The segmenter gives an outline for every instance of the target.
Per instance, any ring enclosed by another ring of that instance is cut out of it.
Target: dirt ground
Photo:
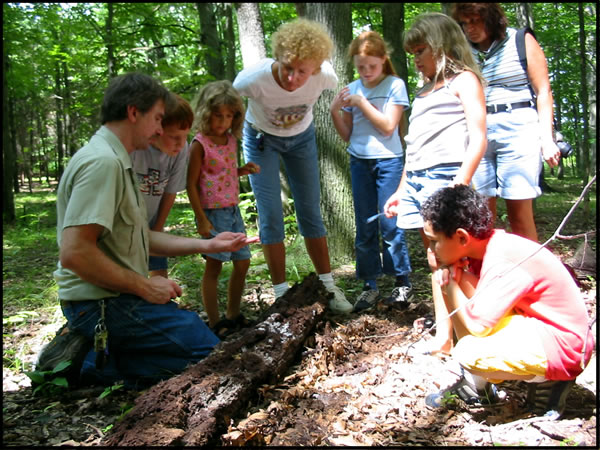
[[[424,286],[416,292],[416,301],[405,312],[380,308],[365,313],[342,316],[328,316],[320,323],[296,362],[276,385],[264,385],[244,411],[234,418],[215,444],[228,445],[293,446],[489,446],[547,446],[562,445],[597,446],[597,384],[595,356],[569,395],[565,417],[555,422],[533,417],[524,408],[526,389],[521,383],[507,382],[498,385],[505,399],[497,405],[486,407],[469,407],[459,401],[437,412],[425,405],[424,397],[454,382],[458,377],[458,368],[452,360],[423,354],[422,348],[432,335],[420,335],[413,327],[414,320],[432,311],[425,274],[414,274],[424,280],[413,280],[414,286]],[[70,391],[56,398],[33,398],[29,380],[25,375],[4,369],[3,374],[3,446],[97,446],[120,416],[130,409],[139,393],[117,390],[102,398],[103,388]],[[32,361],[43,344],[38,337],[59,324],[53,317],[42,317],[11,333],[4,333],[4,346],[27,349]],[[248,285],[244,306],[246,315],[254,317],[274,300],[267,283]],[[591,317],[596,317],[596,283],[587,279],[581,287]],[[335,272],[336,277],[353,278],[353,267],[343,267]],[[380,289],[384,292],[391,290],[391,280],[384,279]]]

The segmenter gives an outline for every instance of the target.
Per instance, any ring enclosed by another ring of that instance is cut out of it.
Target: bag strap
[[[527,58],[525,42],[525,34],[529,33],[538,41],[533,31],[530,27],[524,27],[517,30],[516,37],[516,46],[519,59],[522,67],[525,73],[527,74]],[[528,86],[534,103],[536,103],[536,96],[528,77]]]

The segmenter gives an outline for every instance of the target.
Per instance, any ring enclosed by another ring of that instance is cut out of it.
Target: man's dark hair
[[[451,17],[460,24],[459,16],[464,16],[479,15],[483,21],[486,29],[489,34],[492,41],[504,39],[506,35],[506,29],[508,25],[508,20],[500,4],[496,3],[454,3],[451,7]]]
[[[458,228],[463,228],[471,235],[478,239],[485,239],[491,236],[493,232],[493,218],[487,202],[487,198],[465,185],[458,185],[438,190],[423,203],[421,214],[424,221],[429,221],[435,232],[443,232],[447,237],[452,237]]]
[[[173,96],[161,83],[149,76],[141,73],[134,72],[118,76],[112,79],[106,89],[101,109],[101,123],[104,124],[108,122],[117,121],[127,118],[127,110],[128,106],[134,106],[141,112],[145,114],[153,107],[158,100],[162,100],[165,104],[165,109],[174,102]]]

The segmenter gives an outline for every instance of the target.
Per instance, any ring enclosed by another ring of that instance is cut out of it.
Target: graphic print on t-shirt
[[[168,179],[160,181],[160,170],[149,168],[147,174],[137,173],[141,193],[152,196],[162,196],[164,192],[166,186],[168,182]]]
[[[305,116],[309,109],[309,105],[303,104],[305,105],[298,105],[286,107],[281,107],[274,110],[270,118],[270,122],[275,126],[281,128],[288,128],[303,120]]]

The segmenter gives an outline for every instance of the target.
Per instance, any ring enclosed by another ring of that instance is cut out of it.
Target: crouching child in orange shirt
[[[463,369],[463,375],[457,383],[438,393],[426,397],[427,406],[440,407],[447,392],[457,395],[468,403],[493,403],[497,398],[495,384],[505,380],[523,380],[529,385],[527,401],[534,413],[556,419],[562,416],[570,388],[589,360],[594,347],[594,339],[589,331],[587,311],[579,290],[566,268],[551,252],[531,240],[493,228],[493,220],[485,197],[463,184],[439,190],[424,203],[421,213],[424,221],[424,233],[430,241],[428,252],[430,261],[434,259],[437,264],[434,274],[441,288],[447,313],[457,310],[451,317],[453,329],[459,340],[452,353]]]

